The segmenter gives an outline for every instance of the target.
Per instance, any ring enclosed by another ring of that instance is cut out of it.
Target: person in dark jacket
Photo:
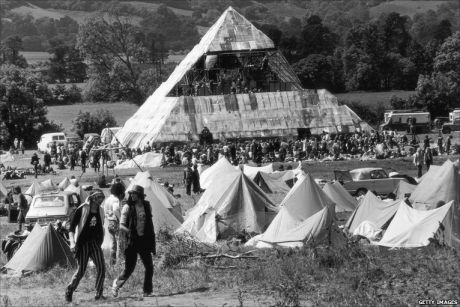
[[[124,252],[125,258],[125,266],[123,272],[114,280],[112,288],[112,293],[114,297],[118,296],[119,290],[131,275],[135,268],[138,253],[144,265],[145,271],[143,289],[144,296],[150,296],[153,290],[152,280],[153,276],[153,267],[152,254],[156,255],[156,243],[150,203],[145,200],[144,187],[135,184],[132,189],[128,191],[129,195],[127,203],[123,206],[120,221],[120,235],[123,235],[122,232],[126,235],[126,248]]]
[[[86,169],[87,155],[87,154],[85,150],[81,150],[80,155],[80,164],[81,162],[82,173],[85,173]]]
[[[89,258],[91,258],[96,267],[97,272],[96,281],[96,293],[95,300],[104,299],[103,294],[103,290],[105,275],[105,264],[103,252],[101,247],[104,237],[104,208],[100,205],[104,202],[105,197],[102,191],[98,189],[94,189],[83,204],[77,208],[70,222],[69,236],[70,246],[71,250],[75,252],[76,260],[77,258],[78,268],[66,289],[65,298],[67,302],[72,302],[72,296],[78,285],[85,273]]]
[[[38,153],[34,153],[31,159],[31,164],[33,165],[34,169],[35,178],[37,178],[38,172],[39,160],[39,158],[37,154]]]
[[[28,203],[24,195],[22,194],[20,186],[15,186],[13,190],[13,204],[14,202],[17,206],[19,210],[17,219],[18,225],[18,230],[22,232],[22,226],[24,222],[25,224],[25,218],[29,209]]]
[[[186,187],[186,193],[187,195],[191,195],[191,191],[192,185],[194,181],[195,174],[192,167],[191,163],[190,162],[184,170],[184,178],[183,180]]]

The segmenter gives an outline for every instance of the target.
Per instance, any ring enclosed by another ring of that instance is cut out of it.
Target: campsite
[[[262,249],[244,256],[246,252],[253,251],[254,247],[232,246],[230,242],[222,241],[215,246],[179,238],[159,235],[159,253],[155,260],[154,287],[156,295],[151,298],[143,298],[137,295],[136,284],[142,275],[141,269],[136,269],[135,276],[125,287],[132,295],[109,300],[100,306],[118,304],[130,306],[170,305],[177,306],[186,306],[193,304],[200,306],[211,306],[227,304],[234,306],[273,305],[278,303],[282,305],[338,304],[357,305],[382,304],[388,302],[399,304],[416,304],[420,298],[458,297],[458,282],[460,275],[458,254],[449,248],[432,245],[422,248],[393,250],[373,245],[348,242],[346,246],[330,247],[312,245],[297,249]],[[50,270],[30,274],[22,278],[1,276],[1,291],[6,294],[2,303],[6,306],[37,306],[62,305],[62,299],[55,291],[61,292],[73,271],[59,267],[55,267]],[[355,162],[351,161],[322,163],[303,163],[301,168],[316,178],[333,179],[334,168],[352,168],[356,166],[374,166],[376,161]],[[156,177],[167,180],[177,186],[175,193],[181,194],[180,202],[184,212],[194,206],[200,197],[186,195],[181,187],[182,168],[156,168],[149,171]],[[378,161],[379,165],[387,169],[393,168],[411,175],[415,175],[415,169],[408,159]],[[80,304],[91,303],[91,290],[93,286],[91,279],[83,279],[78,295]],[[2,216],[0,227],[2,234],[12,232],[17,224],[7,224]],[[66,171],[45,177],[57,183],[71,173]],[[94,184],[95,176],[91,173],[82,175],[81,184]],[[280,203],[284,198],[282,193],[267,194],[273,203]],[[337,214],[339,224],[344,224],[350,215],[350,211]],[[108,276],[116,275],[119,267],[109,267]],[[435,160],[435,165],[441,165],[447,158],[441,157]],[[136,172],[123,175],[123,178],[134,177]],[[34,181],[28,178],[24,187],[28,186]],[[6,263],[5,255],[1,255],[2,266]],[[241,257],[235,259],[223,255]],[[89,269],[89,276],[95,273]]]
[[[460,297],[460,103],[460,22],[456,17],[460,4],[453,1],[419,1],[419,7],[403,1],[309,1],[171,0],[131,1],[31,0],[27,3],[5,0],[0,19],[0,306],[369,306],[458,305]]]

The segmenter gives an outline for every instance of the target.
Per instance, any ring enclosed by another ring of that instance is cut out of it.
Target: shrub
[[[76,132],[81,138],[86,133],[100,133],[107,125],[111,127],[117,126],[117,122],[109,110],[98,109],[95,113],[85,112],[80,111],[77,116],[73,121],[73,126],[72,131]]]

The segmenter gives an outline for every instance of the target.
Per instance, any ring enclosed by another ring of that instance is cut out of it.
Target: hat
[[[128,192],[130,194],[135,193],[142,196],[145,196],[144,192],[144,188],[142,186],[138,185],[134,185]]]
[[[22,193],[21,192],[21,187],[20,186],[16,186],[13,188],[13,192],[16,194]]]

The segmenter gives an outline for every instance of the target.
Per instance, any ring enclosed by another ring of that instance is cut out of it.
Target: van
[[[55,133],[51,133],[43,134],[40,139],[41,140],[37,142],[37,148],[40,153],[46,153],[46,152],[50,153],[51,149],[50,147],[55,141],[57,145],[66,145],[66,137],[64,133],[62,132],[57,132]]]
[[[385,112],[384,117],[384,123],[380,127],[380,131],[387,130],[404,131],[409,132],[411,123],[415,125],[416,132],[429,132],[431,129],[431,117],[429,112],[425,112],[405,110],[394,110]]]

